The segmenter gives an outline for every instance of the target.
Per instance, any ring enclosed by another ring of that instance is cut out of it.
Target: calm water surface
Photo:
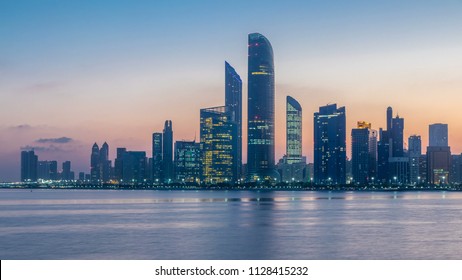
[[[462,259],[462,192],[409,192],[405,193],[381,192],[289,192],[185,191],[40,190],[0,190],[0,259]]]

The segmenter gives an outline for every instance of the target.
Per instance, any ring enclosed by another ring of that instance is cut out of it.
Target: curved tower
[[[275,100],[274,65],[272,47],[268,39],[258,33],[253,33],[248,35],[248,158],[247,162],[248,170],[248,181],[267,180],[273,180],[278,177],[274,167],[275,144],[274,139]]]
[[[302,109],[299,103],[295,99],[290,96],[287,96],[286,111],[286,149],[287,163],[297,163],[302,162]]]

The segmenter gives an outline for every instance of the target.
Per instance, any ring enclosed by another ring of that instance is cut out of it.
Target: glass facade
[[[233,181],[236,181],[241,178],[242,158],[242,81],[240,77],[232,66],[227,62],[225,62],[225,105],[232,114],[232,119],[235,123],[236,127],[235,134],[233,137],[234,142],[233,147],[235,147],[233,151]]]
[[[346,124],[345,107],[337,108],[336,104],[324,106],[319,108],[319,112],[314,113],[314,179],[317,184],[345,184],[346,180]]]
[[[286,149],[287,163],[289,164],[302,162],[302,109],[300,105],[293,97],[287,96],[286,109]]]
[[[248,145],[247,176],[249,181],[268,180],[273,180],[279,176],[275,169],[275,162],[274,158],[275,154],[274,131],[275,109],[275,95],[274,72],[273,51],[270,42],[262,35],[258,33],[251,33],[248,38]]]
[[[232,112],[225,106],[201,109],[200,114],[200,135],[202,155],[202,176],[205,183],[210,184],[228,182],[232,182],[233,178],[233,173],[234,151],[233,146],[235,142],[232,135],[236,135],[236,126],[232,118]]]
[[[177,182],[194,183],[200,183],[201,179],[201,156],[200,143],[196,143],[195,141],[176,141],[175,144],[175,177]]]

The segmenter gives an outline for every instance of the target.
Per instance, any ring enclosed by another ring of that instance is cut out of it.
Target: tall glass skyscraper
[[[164,182],[173,182],[174,178],[173,152],[173,138],[172,121],[168,119],[165,123],[163,133],[163,152],[162,161],[163,169],[162,167],[163,174],[163,178]]]
[[[299,103],[295,99],[290,96],[287,96],[286,109],[286,149],[287,163],[290,164],[294,163],[298,163],[302,161],[302,109]]]
[[[275,169],[275,146],[274,139],[275,103],[275,93],[274,72],[273,51],[270,42],[262,35],[258,33],[253,33],[248,35],[248,158],[247,162],[248,178],[249,181],[265,180],[273,180],[279,176]]]
[[[232,112],[225,106],[200,109],[200,137],[202,148],[202,174],[204,182],[208,184],[213,184],[217,183],[230,182],[234,181],[233,174],[233,157],[234,153],[233,144],[235,143],[233,140],[233,136],[236,132],[236,127],[234,121],[232,121]]]
[[[324,106],[319,108],[319,112],[314,113],[314,179],[317,184],[345,184],[346,180],[346,124],[345,107],[337,108],[336,104]]]
[[[232,121],[234,121],[236,126],[235,135],[233,135],[234,146],[233,155],[233,174],[234,180],[241,179],[242,157],[242,81],[240,77],[232,66],[227,62],[225,62],[225,105],[232,114]]]

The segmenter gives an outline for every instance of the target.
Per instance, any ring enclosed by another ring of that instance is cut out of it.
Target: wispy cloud
[[[8,129],[13,130],[22,130],[20,131],[28,130],[32,129],[32,126],[28,124],[22,124],[20,125],[12,126],[8,127]]]
[[[58,138],[41,138],[34,141],[37,143],[51,143],[62,144],[69,143],[73,141],[73,139],[68,137],[62,137]]]
[[[26,151],[33,150],[39,152],[65,152],[65,150],[61,148],[54,145],[46,146],[37,146],[25,145],[27,146],[23,146],[20,148],[22,151]]]

